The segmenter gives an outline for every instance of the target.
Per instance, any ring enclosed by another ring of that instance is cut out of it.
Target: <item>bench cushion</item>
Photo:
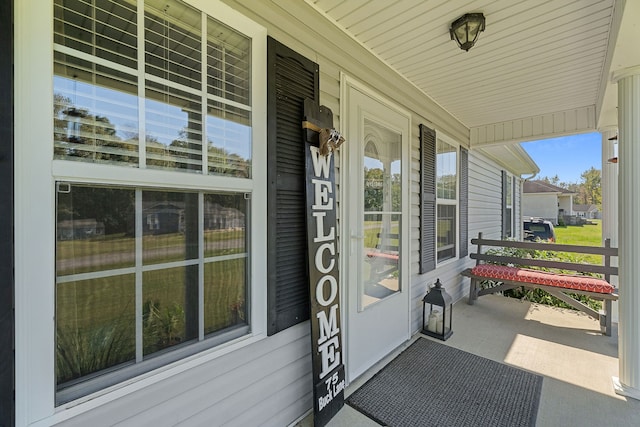
[[[539,271],[499,265],[482,264],[475,266],[472,270],[473,274],[498,281],[505,280],[551,286],[563,288],[607,294],[613,293],[616,288],[604,280],[598,278],[586,276],[579,276]]]
[[[397,262],[399,260],[399,256],[397,252],[392,253],[382,252],[374,251],[376,252],[369,252],[367,253],[367,257],[372,258],[384,259]]]

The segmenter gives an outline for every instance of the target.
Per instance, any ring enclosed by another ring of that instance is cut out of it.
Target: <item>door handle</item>
[[[356,232],[351,232],[351,236],[350,236],[352,240],[358,240],[363,241],[364,239],[364,235],[357,234]],[[355,243],[351,243],[350,245],[350,249],[351,255],[354,255],[355,252],[357,247],[361,245]]]

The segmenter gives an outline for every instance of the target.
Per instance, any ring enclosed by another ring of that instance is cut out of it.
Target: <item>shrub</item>
[[[132,328],[120,321],[99,326],[86,330],[80,330],[69,327],[57,327],[56,342],[57,355],[56,360],[56,376],[58,384],[135,359],[135,343]]]

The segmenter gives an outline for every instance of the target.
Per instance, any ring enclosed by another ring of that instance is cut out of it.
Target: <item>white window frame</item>
[[[505,210],[510,208],[511,212],[509,220],[511,225],[510,228],[510,234],[506,237],[510,238],[514,238],[516,236],[515,221],[515,193],[514,188],[515,182],[515,178],[510,172],[506,172],[507,183],[506,185],[507,189],[507,193],[505,196]],[[508,194],[511,193],[511,203],[509,204]]]
[[[53,1],[20,0],[14,4],[15,40],[14,134],[15,138],[15,271],[16,425],[50,425],[67,419],[219,357],[266,337],[266,257],[252,255],[266,253],[266,163],[255,161],[266,157],[266,29],[218,0],[184,0],[189,4],[248,36],[252,41],[252,180],[217,176],[212,185],[210,176],[167,171],[53,160]],[[55,181],[95,183],[152,188],[211,191],[231,190],[252,193],[250,263],[251,333],[219,347],[209,349],[55,408]]]
[[[452,138],[446,135],[436,131],[436,171],[435,175],[436,183],[436,204],[435,208],[436,212],[436,218],[435,237],[434,241],[435,247],[436,266],[438,267],[459,259],[460,249],[459,235],[460,225],[460,209],[459,205],[460,197],[460,144]],[[446,143],[451,146],[456,150],[456,195],[455,199],[446,199],[438,198],[437,181],[438,172],[437,167],[437,157],[438,153],[437,146],[439,140]],[[455,226],[455,230],[454,234],[455,238],[455,253],[453,257],[440,261],[438,259],[438,205],[448,205],[456,207]]]

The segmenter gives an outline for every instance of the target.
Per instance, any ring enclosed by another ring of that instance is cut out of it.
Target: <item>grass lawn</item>
[[[594,224],[587,224],[580,226],[555,226],[556,238],[556,242],[560,244],[566,244],[588,246],[602,246],[602,224],[601,220],[589,220]],[[597,264],[602,263],[602,257],[597,255],[580,255],[578,256],[583,257],[586,262]]]
[[[590,246],[602,246],[602,224],[601,220],[591,220],[592,224],[587,224],[580,226],[555,226],[557,243]]]

